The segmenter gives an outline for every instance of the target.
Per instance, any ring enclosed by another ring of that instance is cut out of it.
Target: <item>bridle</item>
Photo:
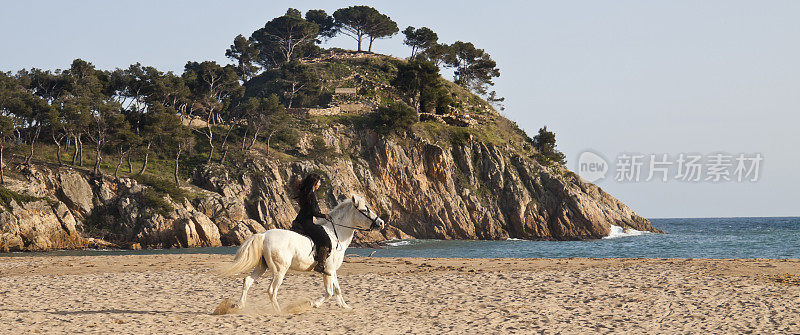
[[[358,208],[354,202],[353,205],[359,213],[371,221],[371,224],[369,228],[361,228],[353,226],[348,226],[336,223],[332,220],[326,218],[326,220],[330,222],[332,226],[337,242],[337,250],[339,247],[339,240],[337,231],[336,226],[348,228],[361,231],[371,231],[373,227],[375,227],[380,217],[376,214],[374,218],[370,218],[369,214],[371,211],[365,204],[365,210],[363,211],[359,208]]]
[[[370,228],[366,229],[354,227],[353,228],[357,230],[364,231],[369,231],[378,224],[377,223],[377,222],[380,218],[376,213],[374,218],[369,218],[371,217],[367,214],[372,212],[365,204],[365,210],[363,211],[360,209],[356,207],[357,211],[365,217],[371,221],[371,223]]]

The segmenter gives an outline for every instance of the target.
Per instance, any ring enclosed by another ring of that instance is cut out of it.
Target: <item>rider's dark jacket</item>
[[[313,217],[324,218],[325,216],[320,210],[316,197],[312,191],[311,193],[306,196],[302,196],[297,200],[300,206],[300,210],[297,215],[295,221],[302,220],[306,220],[311,219],[313,222]]]
[[[311,192],[307,195],[301,195],[298,199],[300,209],[297,216],[293,222],[292,230],[309,236],[316,245],[318,250],[322,247],[327,247],[329,251],[332,245],[330,237],[321,226],[314,224],[314,217],[324,218],[325,214],[321,213],[315,194]]]

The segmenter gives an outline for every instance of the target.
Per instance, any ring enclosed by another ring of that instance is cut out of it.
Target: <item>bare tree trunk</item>
[[[210,147],[209,151],[209,155],[207,160],[207,164],[210,164],[213,158],[214,151],[213,138],[212,140],[213,136],[209,134],[208,138],[208,142]]]
[[[138,171],[138,175],[142,175],[145,172],[148,162],[149,153],[152,142],[150,141],[148,141],[145,151],[144,161],[142,166],[139,172]]]
[[[220,160],[220,163],[224,163],[228,150],[227,145],[227,141],[232,130],[237,126],[238,126],[238,122],[236,122],[230,125],[228,130],[226,133],[221,146],[222,152],[223,150],[222,156]]]
[[[242,138],[242,142],[241,149],[242,151],[246,150],[246,144],[248,136],[249,129],[247,128],[245,128],[245,132],[243,137]]]
[[[175,162],[174,177],[174,181],[176,185],[179,185],[178,173],[179,169],[179,161],[183,148],[183,146],[179,144],[178,146],[178,150],[176,156]]]
[[[78,150],[77,137],[73,135],[72,138],[72,139],[74,142],[74,151],[72,157],[71,165],[73,165],[73,167],[76,163],[78,154]]]
[[[38,138],[41,129],[41,125],[37,126],[35,131],[31,138],[30,145],[30,150],[29,154],[26,158],[25,161],[25,165],[30,165],[30,162],[34,154],[34,150],[36,141]]]
[[[417,112],[419,113],[421,108],[420,104],[421,96],[421,91],[417,92],[415,92],[413,99],[413,104]]]
[[[256,130],[250,144],[247,148],[247,150],[249,150],[253,147],[257,140],[258,136],[260,132],[259,130]]]
[[[81,134],[78,134],[77,140],[78,146],[78,166],[82,167],[83,165],[83,142],[82,144]]]
[[[63,166],[63,163],[61,157],[61,139],[58,139],[56,136],[54,130],[52,133],[53,140],[57,147],[57,158],[58,164],[59,166]]]
[[[372,37],[370,37],[369,40],[368,52],[371,52],[371,49],[373,44],[374,38]]]
[[[267,152],[266,156],[269,157],[270,148],[271,138],[277,131],[277,129],[273,129],[268,135],[266,144],[267,148],[266,152]]]
[[[119,149],[119,153],[118,162],[116,165],[114,172],[114,178],[117,179],[118,177],[118,173],[119,169],[123,162],[123,153],[122,149]]]
[[[213,113],[209,113],[209,115],[207,121],[207,134],[206,134],[210,148],[208,157],[207,164],[210,164],[213,158],[214,149],[213,140],[213,131],[211,127],[211,123],[213,115]]]
[[[1,142],[0,143],[0,184],[4,184],[5,183],[4,178],[4,167],[5,169],[4,162],[4,155],[3,157],[5,143]]]
[[[96,176],[100,173],[100,166],[102,158],[101,153],[102,146],[98,143],[96,146],[96,152],[94,169],[93,171]]]
[[[128,173],[131,174],[133,168],[130,154],[129,154],[127,155],[126,155],[128,167]]]
[[[289,108],[291,109],[293,104],[293,100],[296,92],[295,88],[297,84],[296,81],[292,81],[291,88],[292,86],[291,91],[288,107]]]

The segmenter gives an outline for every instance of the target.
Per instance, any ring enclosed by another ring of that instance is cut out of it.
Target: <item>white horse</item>
[[[270,268],[274,277],[268,289],[268,295],[276,312],[281,313],[277,298],[277,292],[288,270],[312,271],[315,265],[315,247],[310,238],[290,230],[272,229],[263,233],[251,235],[239,248],[233,263],[222,274],[235,275],[253,269],[249,275],[244,278],[241,298],[234,308],[244,308],[247,294],[252,284]],[[313,307],[318,307],[335,294],[338,305],[346,309],[350,309],[343,299],[336,272],[343,262],[345,251],[351,242],[355,230],[375,230],[384,228],[384,221],[368,208],[363,198],[354,194],[350,199],[344,200],[328,213],[332,221],[316,218],[315,223],[323,227],[332,241],[332,249],[324,267],[331,275],[323,275],[324,296],[311,303]]]

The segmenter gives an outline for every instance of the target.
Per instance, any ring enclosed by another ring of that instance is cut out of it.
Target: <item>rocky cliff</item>
[[[383,137],[370,130],[334,124],[320,132],[328,151],[318,159],[293,161],[259,157],[246,160],[235,173],[218,164],[200,167],[180,195],[157,192],[158,185],[148,185],[129,178],[94,177],[83,171],[61,167],[38,165],[21,168],[3,187],[22,197],[4,197],[0,209],[0,251],[65,249],[93,247],[158,248],[236,245],[252,234],[275,228],[287,228],[296,213],[289,186],[305,173],[318,172],[326,178],[322,198],[329,209],[341,198],[353,192],[365,196],[371,208],[386,219],[390,226],[383,232],[356,236],[357,244],[396,238],[477,239],[592,239],[607,235],[611,225],[658,232],[649,222],[595,185],[580,181],[578,177],[561,166],[544,166],[511,150],[469,138],[459,143],[433,143],[412,134],[398,137]]]

